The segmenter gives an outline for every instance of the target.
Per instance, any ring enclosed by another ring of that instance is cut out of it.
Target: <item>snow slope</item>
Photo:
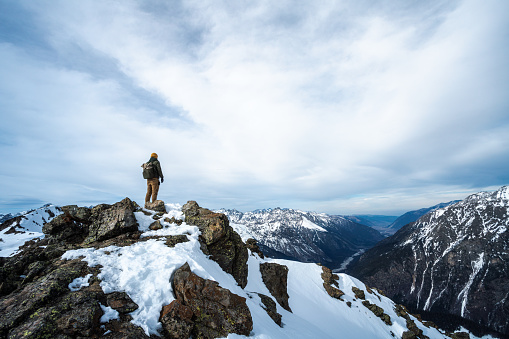
[[[27,241],[36,238],[43,238],[42,227],[43,225],[51,220],[56,216],[62,213],[58,207],[53,205],[46,205],[42,207],[28,212],[21,212],[16,218],[12,219],[12,222],[7,221],[1,226],[5,227],[0,231],[0,257],[6,257],[11,256],[17,253],[20,246],[21,246]]]

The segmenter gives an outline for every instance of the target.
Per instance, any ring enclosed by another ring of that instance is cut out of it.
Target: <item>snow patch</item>
[[[323,232],[328,232],[325,229],[315,224],[306,218],[304,217],[302,217],[302,222],[301,226],[308,229],[317,230]]]
[[[92,278],[92,274],[89,274],[84,277],[79,277],[73,280],[68,286],[68,288],[72,291],[77,291],[81,289],[82,287],[86,287],[89,286],[89,280],[91,276]]]

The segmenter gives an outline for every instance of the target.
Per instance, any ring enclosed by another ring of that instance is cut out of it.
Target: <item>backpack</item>
[[[148,163],[144,163],[140,166],[143,168],[143,178],[146,179],[157,178],[156,169],[153,163],[154,162],[146,162]]]

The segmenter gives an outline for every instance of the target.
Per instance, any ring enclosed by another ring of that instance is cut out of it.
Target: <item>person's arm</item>
[[[161,179],[161,182],[165,181],[164,180],[164,178],[160,164],[160,163],[161,162],[157,161],[156,167],[158,174]]]

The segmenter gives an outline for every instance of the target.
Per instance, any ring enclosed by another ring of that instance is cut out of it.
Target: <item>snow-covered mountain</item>
[[[402,227],[409,223],[414,222],[422,216],[430,212],[438,209],[443,208],[456,203],[461,200],[456,200],[445,203],[441,203],[427,208],[423,208],[418,210],[410,211],[405,213],[392,222],[391,224],[386,227],[394,232],[398,231]]]
[[[216,212],[227,214],[232,225],[244,240],[251,238],[256,239],[262,251],[271,257],[289,259],[305,262],[312,262],[321,263],[334,269],[339,268],[343,262],[355,254],[373,246],[384,237],[378,232],[367,226],[356,223],[341,216],[328,215],[323,213],[307,212],[298,210],[275,208],[243,213],[236,210],[223,209]]]
[[[4,220],[0,225],[0,257],[7,257],[17,252],[18,248],[28,240],[35,238],[45,237],[42,231],[42,226],[51,220],[56,216],[62,213],[60,208],[51,204],[47,204],[37,209],[26,212],[19,213],[14,216],[10,213],[5,216]]]
[[[483,192],[474,194],[459,202],[430,212],[414,222],[403,227],[393,236],[384,240],[361,256],[359,260],[348,272],[364,281],[385,291],[388,296],[415,309],[440,314],[448,313],[459,316],[503,333],[509,336],[509,187],[505,186],[494,192]]]
[[[136,209],[128,198],[114,205],[99,205],[93,208],[62,207],[64,214],[47,223],[49,216],[57,214],[61,209],[48,207],[49,212],[38,212],[25,215],[21,224],[11,223],[19,232],[30,233],[37,238],[24,246],[23,250],[2,259],[2,279],[15,284],[9,289],[0,288],[0,336],[10,338],[65,337],[144,338],[163,335],[171,337],[161,322],[176,321],[186,326],[181,317],[193,322],[204,321],[214,327],[214,321],[206,320],[217,315],[209,314],[197,319],[190,306],[171,307],[180,296],[175,291],[183,285],[174,284],[176,272],[188,264],[193,278],[186,283],[193,284],[208,281],[207,290],[193,290],[183,298],[192,298],[203,292],[209,303],[219,300],[218,308],[229,312],[229,302],[245,302],[252,322],[249,338],[414,338],[450,338],[446,333],[415,317],[376,290],[369,288],[360,281],[346,274],[332,275],[324,268],[315,264],[275,259],[263,259],[252,252],[247,258],[248,274],[245,289],[239,286],[233,276],[225,271],[211,255],[204,253],[204,239],[212,233],[202,233],[202,228],[182,222],[184,218],[179,205],[167,203],[165,213]],[[287,276],[284,285],[289,307],[282,307],[265,280],[261,267],[267,264],[286,267]],[[3,233],[4,243],[12,247],[11,238],[15,233]],[[233,329],[228,338],[245,338]],[[101,233],[101,238],[90,238],[91,232]],[[281,326],[274,319],[274,313],[280,315]],[[218,224],[212,224],[211,232],[217,231]],[[86,237],[84,243],[79,241],[82,232]],[[238,319],[229,319],[233,323]]]

